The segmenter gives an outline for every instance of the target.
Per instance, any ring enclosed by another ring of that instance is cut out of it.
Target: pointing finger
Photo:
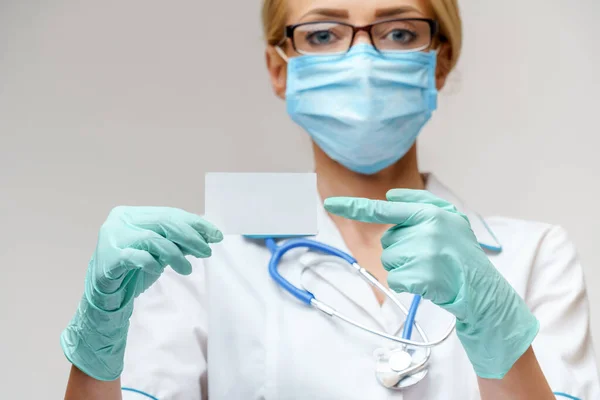
[[[429,204],[407,203],[398,203],[360,198],[338,197],[326,199],[324,206],[326,210],[331,213],[349,219],[369,223],[403,225],[420,223],[427,211],[438,208]]]
[[[431,192],[422,190],[400,189],[394,189],[389,191],[388,190],[386,197],[388,201],[395,202],[430,204],[441,208],[450,212],[457,212],[456,206],[432,194]]]
[[[438,197],[427,191],[406,189],[393,189],[388,192],[386,198],[387,196],[388,201],[395,202],[429,204],[433,205],[445,211],[453,213],[458,215],[468,222],[469,222],[468,218],[453,205],[445,200]]]

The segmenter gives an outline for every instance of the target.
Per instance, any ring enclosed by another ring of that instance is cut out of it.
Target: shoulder
[[[563,227],[542,222],[496,216],[484,219],[498,240],[502,245],[503,253],[535,254],[538,255],[545,252],[551,252],[568,247],[572,247],[572,243],[567,232]]]
[[[564,276],[570,275],[581,276],[582,272],[576,249],[566,230],[561,226],[540,222],[496,216],[484,219],[502,246],[502,252],[489,256],[499,270],[520,293],[525,297],[531,286],[541,279],[541,275]]]
[[[507,242],[511,242],[516,238],[524,239],[527,238],[541,240],[551,229],[559,227],[547,223],[536,221],[519,219],[501,216],[494,216],[485,218],[486,222],[500,241],[503,239]]]

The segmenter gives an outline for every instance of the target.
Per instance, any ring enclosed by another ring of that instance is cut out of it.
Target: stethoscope
[[[441,344],[447,340],[455,329],[456,321],[455,319],[447,331],[439,340],[430,341],[421,326],[415,320],[418,309],[422,299],[419,295],[415,295],[408,310],[398,299],[395,294],[384,286],[370,273],[359,265],[354,257],[342,251],[323,243],[307,239],[291,239],[279,246],[273,238],[267,238],[266,244],[272,254],[269,264],[269,274],[276,283],[296,298],[305,304],[314,308],[328,317],[337,318],[359,329],[369,333],[392,341],[402,345],[398,348],[391,350],[377,349],[374,354],[376,361],[376,376],[378,380],[384,387],[395,390],[400,390],[414,385],[421,381],[427,374],[427,366],[431,356],[431,348]],[[401,337],[372,329],[340,313],[333,307],[319,300],[307,290],[296,287],[283,277],[278,270],[279,263],[284,254],[295,248],[304,248],[337,257],[347,262],[360,277],[373,287],[382,292],[406,317]],[[417,330],[423,341],[417,341],[411,340],[413,327]],[[421,357],[417,357],[417,353],[425,354]]]

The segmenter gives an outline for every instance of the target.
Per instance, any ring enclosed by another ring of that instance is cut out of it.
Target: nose
[[[352,45],[353,46],[357,44],[369,44],[373,45],[368,29],[369,28],[363,28],[358,30],[355,35]]]
[[[371,40],[369,35],[367,32],[361,31],[362,32],[358,32],[355,38],[353,45],[361,43],[366,44],[371,44]]]

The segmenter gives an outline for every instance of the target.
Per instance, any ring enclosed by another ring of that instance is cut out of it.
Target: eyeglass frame
[[[296,29],[302,26],[324,23],[336,24],[349,27],[353,29],[353,32],[349,47],[345,52],[329,53],[308,53],[313,55],[320,54],[326,55],[333,54],[345,54],[351,51],[353,43],[356,38],[357,33],[361,32],[365,32],[369,35],[369,39],[376,51],[381,52],[377,47],[373,39],[372,32],[374,26],[386,23],[400,21],[416,21],[427,22],[430,28],[431,40],[429,46],[433,43],[433,39],[440,33],[440,26],[438,21],[430,18],[395,18],[393,19],[379,21],[372,24],[361,26],[357,26],[344,22],[327,20],[325,21],[312,21],[286,26],[285,31],[285,38],[290,39],[294,51],[300,54],[305,54],[297,49],[294,37],[294,33]],[[424,49],[408,50],[407,52],[414,52],[421,51]]]

